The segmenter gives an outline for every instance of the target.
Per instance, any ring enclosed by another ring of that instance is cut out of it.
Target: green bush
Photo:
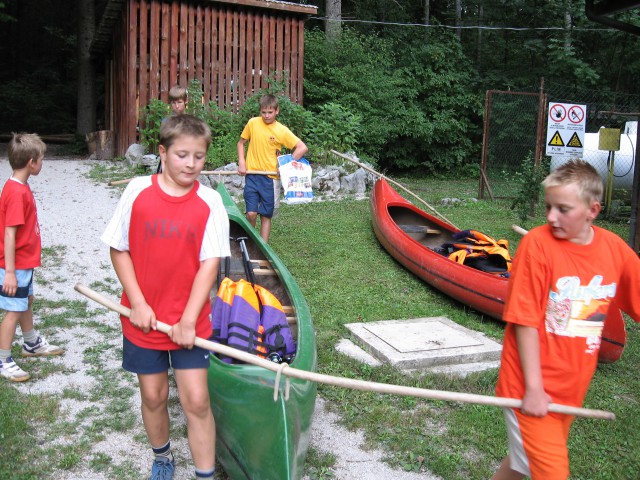
[[[335,102],[360,116],[364,121],[356,139],[358,153],[378,159],[380,165],[389,169],[420,170],[431,173],[459,171],[468,161],[475,161],[481,144],[480,120],[483,106],[482,96],[475,93],[473,69],[461,50],[458,39],[448,32],[432,33],[426,43],[423,36],[412,35],[403,30],[390,31],[386,37],[359,34],[349,29],[344,29],[340,38],[333,43],[328,41],[323,32],[316,30],[307,32],[305,39],[305,105],[312,110],[319,110],[322,105]]]
[[[338,103],[330,102],[321,106],[305,131],[305,142],[309,148],[309,156],[318,162],[329,163],[329,158],[333,161],[333,157],[329,157],[329,149],[334,149],[341,152],[354,150],[358,139],[362,132],[362,120],[361,116],[353,113]]]
[[[544,157],[538,166],[534,164],[533,155],[530,151],[527,156],[523,161],[521,166],[522,170],[516,172],[514,180],[518,188],[512,207],[516,212],[521,223],[524,227],[528,220],[532,218],[536,215],[536,206],[539,206],[543,198],[543,189],[541,183],[549,172],[549,157]]]
[[[160,127],[163,119],[170,115],[171,111],[170,106],[158,99],[153,99],[145,108],[142,115],[142,125],[140,129],[141,144],[145,146],[150,153],[158,154]]]
[[[269,93],[277,96],[279,104],[278,120],[292,130],[309,148],[308,160],[326,163],[330,149],[345,151],[354,150],[362,130],[362,117],[339,103],[331,102],[320,106],[315,113],[293,102],[285,95],[286,84],[276,78],[282,76],[276,72],[267,79],[267,88],[254,93],[241,105],[238,113],[232,112],[230,108],[220,108],[215,102],[203,103],[203,95],[200,84],[197,80],[193,80],[188,88],[187,112],[196,116],[206,122],[212,131],[212,144],[207,154],[206,169],[214,169],[237,161],[237,144],[243,129],[248,120],[260,114],[259,100],[262,95]],[[149,151],[157,153],[161,121],[170,113],[170,106],[159,100],[154,100],[144,109],[141,133],[141,141]]]

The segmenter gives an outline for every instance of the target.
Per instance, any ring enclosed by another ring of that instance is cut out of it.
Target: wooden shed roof
[[[99,22],[96,31],[91,47],[91,54],[94,58],[99,56],[106,50],[110,43],[112,31],[116,22],[120,17],[123,8],[127,0],[107,0]],[[244,6],[261,9],[278,10],[303,15],[311,15],[317,13],[317,6],[309,5],[276,0],[208,0],[209,2],[215,3]]]

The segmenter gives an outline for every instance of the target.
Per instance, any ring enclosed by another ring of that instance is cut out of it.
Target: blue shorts
[[[33,279],[34,269],[16,270],[16,276],[18,284],[18,288],[16,294],[12,297],[7,296],[1,291],[1,286],[4,282],[6,270],[0,268],[0,308],[6,311],[19,312],[27,311],[29,307],[29,297],[33,295]]]
[[[279,205],[280,184],[279,180],[272,179],[265,175],[245,175],[244,201],[245,199],[245,212],[256,212],[262,216],[271,218],[274,213],[274,209]]]
[[[153,374],[168,371],[170,367],[174,369],[193,369],[208,368],[210,363],[209,357],[210,353],[209,351],[195,346],[191,349],[163,350],[153,350],[137,346],[123,336],[123,360],[122,365],[125,370],[137,374]]]

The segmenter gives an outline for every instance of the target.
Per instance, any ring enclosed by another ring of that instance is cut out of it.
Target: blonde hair
[[[543,187],[547,189],[552,187],[563,186],[573,183],[577,185],[579,197],[588,204],[601,201],[603,193],[603,184],[602,179],[597,171],[592,165],[581,159],[573,159],[560,166],[549,174],[542,183]]]
[[[8,157],[10,165],[14,171],[26,167],[29,161],[33,159],[35,161],[43,157],[46,151],[46,145],[37,134],[21,133],[12,133],[12,138],[8,145]]]
[[[277,109],[278,107],[278,99],[275,95],[269,94],[264,94],[260,99],[259,103],[261,108],[272,108]]]
[[[196,138],[201,138],[206,140],[207,150],[212,141],[211,131],[208,125],[202,120],[190,114],[182,114],[169,116],[161,123],[159,144],[168,150],[178,137],[183,136],[190,136]]]
[[[171,88],[168,93],[169,98],[169,102],[171,102],[177,100],[182,100],[187,101],[187,89],[183,87],[177,85],[172,87]]]

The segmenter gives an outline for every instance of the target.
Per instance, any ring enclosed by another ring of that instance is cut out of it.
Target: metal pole
[[[637,254],[640,249],[640,236],[639,225],[637,220],[640,213],[640,203],[639,199],[640,191],[640,170],[637,166],[637,160],[640,153],[638,126],[640,123],[640,114],[637,118],[636,135],[636,148],[634,160],[634,171],[632,193],[632,203],[630,223],[630,235],[629,244]]]

